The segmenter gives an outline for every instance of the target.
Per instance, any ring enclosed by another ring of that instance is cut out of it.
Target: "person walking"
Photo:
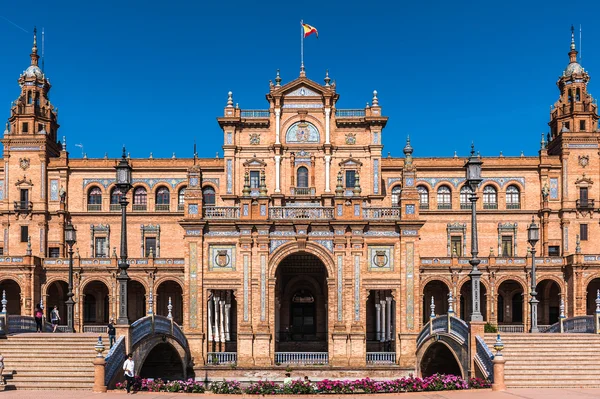
[[[115,341],[116,334],[116,330],[114,326],[114,319],[111,318],[108,325],[107,326],[107,331],[109,338],[109,350],[114,345]]]
[[[42,323],[43,313],[39,305],[36,305],[34,315],[35,320],[36,324],[36,332],[41,333],[43,329],[42,327]]]
[[[3,376],[4,364],[4,356],[0,354],[0,385],[5,385],[5,381]]]
[[[58,305],[55,305],[52,310],[51,313],[51,322],[53,326],[53,333],[56,332],[60,320],[61,320],[57,306]]]
[[[124,375],[126,379],[127,384],[126,385],[127,394],[131,393],[131,388],[133,384],[134,378],[135,367],[133,359],[133,354],[129,353],[127,358],[123,365]]]

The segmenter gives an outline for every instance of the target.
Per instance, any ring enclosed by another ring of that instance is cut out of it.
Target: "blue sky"
[[[194,139],[201,157],[213,157],[222,147],[222,134],[215,118],[222,115],[229,89],[242,109],[267,109],[268,83],[279,67],[284,83],[299,76],[300,18],[319,29],[319,39],[310,36],[305,43],[305,63],[308,77],[322,84],[326,68],[337,82],[338,108],[362,108],[377,89],[384,115],[391,117],[383,134],[384,152],[401,157],[406,135],[410,134],[415,156],[438,156],[467,155],[472,139],[483,156],[508,155],[537,155],[541,134],[548,131],[549,106],[559,97],[555,82],[568,63],[570,24],[583,25],[582,64],[592,77],[588,91],[600,97],[600,53],[600,25],[596,24],[600,3],[589,1],[565,8],[565,1],[474,1],[382,2],[324,1],[279,2],[195,1],[35,1],[11,2],[0,7],[0,114],[8,119],[10,104],[20,94],[16,79],[28,65],[33,25],[46,30],[45,71],[52,84],[51,100],[59,108],[60,136],[66,136],[72,158],[83,155],[75,143],[81,143],[89,157],[119,156],[121,144],[125,144],[133,157],[170,157],[174,151],[178,157],[192,157]]]

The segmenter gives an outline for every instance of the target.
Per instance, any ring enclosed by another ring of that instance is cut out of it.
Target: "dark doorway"
[[[13,280],[7,279],[0,282],[0,296],[4,292],[6,293],[7,305],[7,313],[10,315],[21,315],[21,290],[19,284]]]
[[[428,377],[437,373],[442,374],[447,374],[451,375],[462,376],[460,367],[455,357],[451,351],[446,345],[439,342],[436,342],[429,347],[423,356],[421,363],[421,373],[422,377]]]
[[[55,281],[48,287],[47,292],[48,297],[46,304],[46,316],[47,320],[51,320],[50,313],[54,306],[57,306],[60,316],[64,319],[62,319],[60,324],[67,325],[67,309],[66,304],[68,289],[68,284],[63,281]]]
[[[178,353],[172,345],[168,343],[160,343],[153,348],[148,355],[140,371],[140,377],[145,378],[150,378],[161,379],[164,381],[183,380],[185,377],[183,367],[182,360]]]
[[[86,285],[83,292],[84,296],[83,304],[84,320],[84,324],[104,324],[108,323],[109,317],[109,300],[108,295],[109,293],[108,288],[102,281],[93,281]]]

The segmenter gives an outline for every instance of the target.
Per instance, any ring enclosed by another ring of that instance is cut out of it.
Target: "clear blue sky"
[[[391,118],[383,134],[384,152],[400,157],[408,133],[417,156],[438,156],[467,155],[472,139],[483,156],[508,155],[537,155],[541,133],[548,131],[549,106],[559,97],[555,82],[567,65],[571,24],[583,26],[583,65],[591,75],[590,92],[600,97],[600,27],[597,23],[600,3],[586,0],[567,7],[565,1],[431,1],[423,2],[377,1],[299,1],[295,2],[233,1],[36,1],[5,3],[0,10],[0,115],[8,118],[10,103],[19,96],[18,75],[28,66],[33,24],[46,32],[45,72],[52,84],[51,100],[59,108],[60,136],[66,135],[71,157],[81,157],[81,151],[73,144],[82,143],[89,157],[119,156],[121,144],[125,144],[133,157],[170,157],[174,151],[178,157],[191,157],[196,138],[200,157],[213,157],[222,147],[222,134],[215,118],[222,115],[229,89],[242,109],[267,109],[265,95],[278,67],[285,83],[299,76],[299,19],[319,29],[319,40],[309,36],[305,43],[306,76],[321,83],[327,67],[340,95],[338,108],[362,108],[377,89],[383,113]]]

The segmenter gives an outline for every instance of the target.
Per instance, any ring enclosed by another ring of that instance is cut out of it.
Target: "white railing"
[[[269,213],[270,219],[321,219],[321,220],[334,218],[334,207],[269,207]]]
[[[396,356],[395,352],[367,352],[366,357],[366,363],[369,364],[379,365],[380,364],[395,364],[396,360]]]
[[[246,118],[269,118],[270,114],[269,110],[242,110],[240,114],[241,117]]]
[[[207,352],[207,364],[214,365],[231,364],[235,364],[237,361],[237,352]]]
[[[84,325],[83,328],[83,332],[86,333],[96,333],[103,334],[107,333],[107,326],[105,325]]]
[[[524,331],[524,325],[520,324],[518,325],[499,325],[497,326],[498,332],[505,333],[523,333]]]
[[[239,207],[229,207],[206,206],[204,209],[204,217],[207,219],[238,219],[240,216],[240,211]]]
[[[275,364],[296,364],[300,365],[305,364],[328,364],[328,352],[275,352]]]
[[[393,219],[400,219],[400,207],[370,207],[368,208],[363,208],[363,217],[370,220]]]
[[[336,117],[364,117],[365,115],[365,110],[363,109],[337,109],[335,113]]]

